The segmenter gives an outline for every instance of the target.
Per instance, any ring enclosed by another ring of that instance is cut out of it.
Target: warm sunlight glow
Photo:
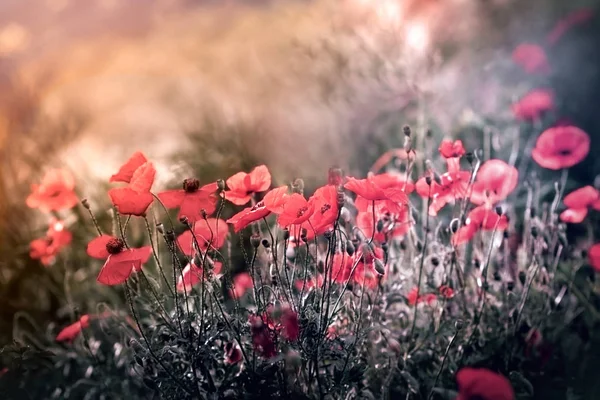
[[[412,23],[406,30],[406,42],[408,46],[412,49],[420,51],[424,51],[427,47],[429,43],[429,37],[427,29],[424,23]]]

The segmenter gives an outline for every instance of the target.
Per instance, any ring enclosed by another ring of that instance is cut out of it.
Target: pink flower
[[[545,51],[537,44],[524,43],[515,48],[512,54],[512,60],[526,72],[530,74],[548,74],[550,71],[550,66],[547,59]]]
[[[563,202],[568,208],[560,214],[560,218],[563,222],[572,223],[581,223],[587,215],[589,207],[600,211],[600,192],[593,187],[588,185],[570,193],[564,198]]]
[[[587,133],[580,129],[574,126],[556,126],[546,130],[539,136],[535,147],[532,152],[533,159],[541,166],[548,169],[555,170],[572,167],[585,159],[589,152],[590,148],[590,139]]]
[[[125,282],[134,271],[136,272],[141,270],[143,264],[147,262],[152,252],[152,248],[148,246],[132,249],[126,249],[123,241],[108,235],[101,235],[88,243],[87,250],[87,254],[93,258],[102,259],[106,259],[105,263],[100,272],[97,278],[97,282],[107,285],[117,285]]]
[[[72,342],[81,332],[81,331],[89,326],[90,316],[88,315],[83,315],[78,321],[62,329],[56,337],[56,341],[61,342],[61,341]]]
[[[459,394],[456,400],[514,400],[515,396],[510,382],[503,376],[486,369],[462,368],[456,375],[456,379],[458,384]]]
[[[31,185],[31,194],[27,197],[26,202],[27,206],[31,208],[37,208],[43,211],[56,211],[73,208],[79,201],[77,196],[74,191],[75,183],[73,176],[69,171],[60,169],[54,169],[47,172],[43,178],[41,184],[37,184]]]
[[[39,259],[43,265],[47,266],[51,264],[59,253],[71,243],[72,239],[72,234],[65,228],[64,223],[55,219],[52,219],[45,237],[40,239],[33,240],[30,244],[30,257],[33,259]]]
[[[553,109],[554,107],[554,95],[552,91],[548,89],[535,89],[527,94],[516,103],[512,105],[512,111],[516,119],[526,121],[530,121],[539,120],[543,113]]]
[[[486,204],[489,206],[493,205],[507,198],[513,192],[517,185],[519,175],[517,169],[503,161],[498,159],[493,159],[485,162],[479,169],[472,187],[471,201],[477,205]]]

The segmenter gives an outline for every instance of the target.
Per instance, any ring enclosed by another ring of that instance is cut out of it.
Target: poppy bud
[[[383,231],[384,225],[384,221],[380,219],[377,222],[376,228],[378,233],[381,233]]]
[[[343,181],[343,171],[339,168],[333,167],[329,169],[328,176],[328,184],[331,185],[338,186],[342,185]]]
[[[165,238],[169,241],[171,242],[175,240],[175,235],[173,231],[171,230],[170,230],[165,233]]]
[[[350,240],[346,241],[346,253],[350,256],[352,256],[355,252],[355,248],[354,244],[350,241],[348,241]]]
[[[502,207],[500,206],[496,206],[495,211],[498,216],[501,216],[503,213]]]
[[[518,275],[519,281],[524,285],[526,281],[526,273],[524,271],[520,271]]]
[[[295,193],[303,194],[304,188],[304,181],[301,179],[299,178],[295,180],[292,185],[292,191]]]
[[[432,178],[431,176],[427,176],[425,179],[427,185],[430,186],[432,183]]]
[[[411,128],[407,125],[406,124],[403,128],[403,132],[405,136],[410,137],[411,135]]]
[[[200,212],[200,216],[201,214],[202,219],[206,220],[207,218],[207,213],[205,209],[201,209]]]
[[[330,230],[328,230],[324,232],[323,235],[326,239],[330,239],[332,237],[332,233],[334,233]]]
[[[184,215],[179,218],[180,223],[185,224],[183,225],[188,225],[188,221],[189,223],[187,216]]]
[[[473,153],[472,152],[468,152],[465,154],[465,158],[469,164],[473,164],[475,157]]]
[[[385,272],[385,267],[383,263],[380,259],[376,258],[374,260],[374,266],[375,270],[379,275],[383,275]]]
[[[430,261],[433,266],[438,266],[440,263],[440,261],[438,257],[432,257]]]
[[[514,288],[514,283],[515,282],[511,281],[507,283],[507,289],[508,291],[512,291]]]
[[[304,231],[300,237],[301,241],[302,239],[302,242],[307,243],[308,241],[307,235]]]
[[[158,223],[157,222],[156,227],[157,232],[161,234],[162,235],[164,235],[164,225],[162,223]]]
[[[340,192],[337,193],[337,199],[336,197],[338,207],[340,207],[340,208],[344,205],[345,201],[345,197],[344,193],[340,191]]]
[[[289,240],[290,236],[290,232],[288,228],[285,228],[283,231],[283,238],[285,241]]]
[[[217,185],[218,191],[224,191],[225,189],[225,181],[223,179],[219,179],[216,181]]]
[[[535,207],[531,207],[529,210],[530,217],[532,218],[536,217],[537,213],[537,209]]]
[[[197,179],[192,178],[188,178],[183,180],[183,188],[186,193],[193,193],[197,191],[199,189],[200,185],[200,181]]]
[[[270,243],[267,239],[263,239],[261,242],[262,246],[266,248],[270,248]]]
[[[322,260],[318,260],[320,261],[317,264],[317,268],[318,272],[323,273],[325,268],[325,265],[323,261]]]
[[[496,281],[501,281],[501,276],[499,272],[498,271],[494,271],[493,278]]]
[[[384,253],[388,254],[387,253],[389,249],[388,243],[387,242],[383,242],[382,244],[381,242],[381,248],[384,252]]]
[[[531,230],[531,234],[533,238],[537,238],[539,233],[537,226],[532,226]]]
[[[90,208],[89,202],[88,202],[87,198],[85,198],[81,200],[81,205],[82,203],[83,207],[89,210]]]
[[[290,367],[294,369],[298,369],[301,366],[302,362],[302,358],[299,352],[295,350],[289,350],[285,357],[286,363],[291,366]]]
[[[503,233],[503,237],[504,239],[508,239],[510,235],[508,231],[505,230]]]
[[[459,319],[455,321],[455,329],[457,330],[461,330],[464,326],[464,321],[460,319]]]
[[[431,139],[433,137],[433,133],[431,129],[429,127],[426,131],[425,135],[427,139]]]
[[[255,248],[255,249],[259,247],[261,243],[261,237],[257,234],[253,234],[250,238],[250,242],[253,248]]]

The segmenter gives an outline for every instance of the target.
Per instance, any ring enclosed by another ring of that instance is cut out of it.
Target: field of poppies
[[[511,104],[511,123],[534,136],[490,137],[504,152],[469,147],[462,141],[426,127],[403,126],[398,133],[402,147],[387,149],[362,176],[350,176],[335,166],[324,172],[321,184],[309,192],[302,179],[278,183],[264,164],[212,182],[192,176],[170,187],[158,187],[156,163],[138,150],[110,177],[104,199],[85,199],[78,195],[81,184],[68,169],[50,168],[32,186],[26,201],[33,217],[48,221],[45,231],[29,244],[29,257],[53,272],[64,300],[53,323],[43,326],[25,313],[16,313],[12,341],[0,350],[0,391],[6,399],[243,399],[274,398],[313,399],[436,399],[483,400],[600,398],[600,387],[595,376],[600,365],[600,290],[595,276],[600,270],[600,235],[597,224],[600,207],[600,182],[574,183],[568,173],[587,159],[597,138],[562,114],[554,91],[542,83]],[[591,10],[579,10],[558,23],[544,44],[523,43],[511,54],[514,67],[542,82],[553,70],[546,51],[574,26],[593,19]]]

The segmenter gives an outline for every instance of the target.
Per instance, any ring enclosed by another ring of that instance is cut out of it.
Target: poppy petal
[[[175,208],[179,207],[184,200],[186,194],[184,190],[169,190],[156,194],[162,204],[167,208]]]
[[[128,186],[131,189],[139,193],[149,192],[154,182],[156,171],[152,163],[150,162],[146,162],[135,171]]]
[[[143,216],[155,198],[149,192],[139,193],[127,187],[123,188],[116,188],[110,189],[108,193],[114,206],[115,206],[120,214],[126,215]]]
[[[142,152],[137,151],[127,160],[125,164],[121,166],[118,172],[110,177],[109,182],[122,182],[129,183],[131,180],[136,170],[145,163],[148,161]]]
[[[95,238],[88,243],[87,248],[87,254],[91,257],[104,260],[109,256],[109,252],[108,252],[106,247],[109,241],[115,239],[113,236],[107,235],[102,235]]]
[[[124,283],[130,276],[134,269],[138,271],[141,267],[141,262],[138,260],[118,260],[118,258],[112,255],[108,257],[97,278],[97,282],[110,286]]]

